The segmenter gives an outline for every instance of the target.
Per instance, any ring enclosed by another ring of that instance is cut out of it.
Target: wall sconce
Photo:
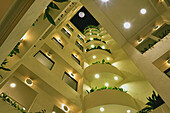
[[[69,112],[70,108],[64,104],[63,105],[62,103],[61,108],[64,112]]]
[[[79,57],[75,54],[74,53],[75,58],[77,58]]]
[[[21,41],[26,39],[26,34],[24,34],[24,36],[19,40]]]
[[[27,78],[26,80],[25,78],[25,82],[28,86],[32,86],[33,85],[33,81],[29,78]]]
[[[138,41],[138,45],[139,44],[143,42],[143,39],[141,37]]]
[[[60,43],[61,43],[61,39],[59,38],[55,39]]]
[[[75,74],[74,74],[71,72],[69,72],[69,75],[73,78],[75,78]]]
[[[51,58],[52,56],[50,52],[48,52],[46,53],[47,57]]]
[[[155,30],[159,28],[161,27],[157,25],[154,27],[154,31]]]

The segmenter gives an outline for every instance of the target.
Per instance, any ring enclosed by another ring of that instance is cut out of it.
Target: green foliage
[[[13,49],[8,56],[13,57],[13,55],[17,55],[15,54],[20,53],[19,48],[20,42],[17,43],[17,44]]]
[[[111,55],[111,53],[110,49],[103,49],[99,46],[96,47],[96,46],[93,48],[89,48],[91,49],[87,48],[86,51],[87,52],[92,50],[99,49],[104,50],[110,53]]]
[[[97,85],[96,87],[91,89],[90,91],[86,90],[88,94],[93,92],[107,89],[113,90],[117,90],[127,93],[127,91],[124,91],[123,88],[119,88],[115,86],[112,88],[113,87],[108,87],[104,86],[101,88],[97,89]]]
[[[147,98],[148,102],[144,105],[148,105],[137,113],[147,113],[155,109],[164,103],[164,102],[158,93],[158,95],[156,95],[156,93],[155,94],[154,90],[152,96]]]
[[[105,62],[104,58],[102,61],[103,62],[97,61],[94,63],[91,64],[96,64],[100,63],[105,64],[110,64],[111,66],[111,63],[109,62]]]
[[[85,42],[87,43],[94,40],[97,41],[100,41],[106,44],[106,42],[101,40],[102,39],[94,38],[93,39],[93,40],[90,40],[90,39]]]
[[[21,109],[18,103],[17,105],[15,100],[14,102],[9,96],[2,92],[0,96],[1,99],[6,102],[10,105],[17,109],[18,111],[19,109],[22,113],[26,113],[23,108]]]

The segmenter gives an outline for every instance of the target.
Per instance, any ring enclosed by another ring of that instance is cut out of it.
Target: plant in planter
[[[147,98],[148,102],[144,105],[148,105],[137,113],[147,113],[155,109],[164,103],[164,102],[158,93],[158,95],[156,95],[156,93],[155,94],[154,90],[152,96]]]
[[[91,64],[96,64],[100,63],[105,64],[110,64],[111,66],[111,63],[109,62],[105,62],[104,58],[102,61],[103,62],[97,61],[94,63]]]
[[[111,53],[110,49],[103,49],[99,46],[96,47],[96,46],[93,48],[89,48],[91,49],[87,48],[86,51],[87,52],[95,49],[99,49],[104,50],[110,53],[111,55]]]
[[[50,14],[50,9],[54,9],[59,10],[61,9],[54,3],[56,2],[60,2],[60,3],[69,1],[67,0],[52,0],[54,1],[50,2],[48,6],[46,7],[45,12],[43,17],[44,21],[47,17],[47,19],[51,24],[56,25],[54,21],[54,20]],[[39,21],[38,20],[37,18],[36,21],[31,25],[34,26],[35,26],[35,22]]]
[[[91,89],[90,91],[86,90],[88,94],[92,92],[103,90],[108,89],[113,90],[117,90],[127,93],[127,91],[124,91],[123,88],[119,88],[115,86],[112,88],[113,87],[108,87],[104,86],[101,88],[97,89],[97,85],[96,87]]]

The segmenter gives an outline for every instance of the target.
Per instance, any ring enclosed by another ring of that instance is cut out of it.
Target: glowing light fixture
[[[146,14],[147,10],[143,8],[140,10],[141,15],[142,14]]]
[[[93,40],[93,38],[90,38],[90,40]]]
[[[96,46],[92,45],[91,44],[91,48],[94,48]]]
[[[10,86],[11,88],[15,88],[16,86],[16,84],[15,83],[11,83]]]
[[[101,106],[100,111],[103,112],[104,110],[103,106],[102,108]]]
[[[131,111],[132,110],[127,110],[127,113],[130,113]]]
[[[108,2],[110,0],[100,0],[103,2]]]
[[[143,42],[143,39],[141,37],[138,41],[138,45],[139,44]]]
[[[107,88],[109,85],[109,83],[106,82],[105,85]]]
[[[69,72],[69,75],[73,78],[75,78],[75,74],[74,74],[71,72]]]
[[[131,26],[130,22],[125,22],[124,24],[124,28],[127,29],[129,29]]]
[[[117,63],[114,63],[111,65],[116,67],[117,65]]]
[[[48,51],[46,54],[50,59],[52,56]]]
[[[96,56],[94,54],[93,59],[96,59]]]
[[[26,80],[25,78],[25,82],[28,86],[32,86],[33,85],[33,81],[29,78],[27,78]]]
[[[24,34],[24,36],[19,40],[25,40],[26,38],[26,34]]]
[[[100,47],[103,49],[105,49],[105,46]]]
[[[85,13],[83,12],[79,12],[79,16],[80,18],[84,18],[85,17]]]
[[[95,74],[95,78],[99,78],[100,77],[99,74]]]
[[[73,55],[77,58],[79,57],[75,54]]]
[[[116,80],[118,80],[118,77],[116,76],[113,78]]]
[[[167,63],[169,66],[170,64],[170,58],[168,58]]]
[[[69,112],[70,108],[64,104],[63,105],[62,103],[61,108],[64,112]]]
[[[24,108],[23,106],[23,110],[26,110],[25,106]]]
[[[57,113],[54,111],[52,111],[52,113]]]
[[[57,41],[61,43],[61,39],[59,38],[57,38]]]
[[[107,60],[110,60],[109,56],[108,58],[107,56]]]

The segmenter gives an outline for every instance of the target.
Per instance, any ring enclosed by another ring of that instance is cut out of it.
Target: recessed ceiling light
[[[57,113],[54,111],[52,111],[52,113]]]
[[[93,59],[96,59],[96,56],[94,54]]]
[[[95,74],[95,78],[99,78],[100,77],[99,74]]]
[[[140,10],[141,15],[142,14],[146,14],[147,10],[143,8]]]
[[[127,110],[127,113],[130,113],[131,111],[132,110]]]
[[[113,78],[116,80],[118,80],[118,77],[116,76]]]
[[[107,60],[110,60],[109,56],[108,58],[107,56]]]
[[[15,83],[11,83],[10,86],[12,88],[16,87],[16,84]]]
[[[127,29],[129,29],[131,26],[130,22],[125,22],[124,24],[124,28]]]
[[[108,2],[110,0],[100,0],[103,2]]]
[[[85,13],[83,12],[79,12],[79,16],[80,18],[84,18],[85,17]]]
[[[90,46],[93,48],[96,46],[92,45]]]
[[[103,112],[104,110],[103,106],[102,108],[101,106],[100,111]]]
[[[33,81],[29,78],[27,78],[26,80],[25,78],[25,82],[28,86],[32,86],[33,85]]]
[[[71,109],[69,107],[64,104],[62,104],[61,109],[65,112],[67,112]]]
[[[107,87],[110,85],[106,82],[105,85]]]
[[[105,49],[105,46],[100,47],[103,49]]]
[[[93,38],[90,38],[90,40],[93,40]]]

